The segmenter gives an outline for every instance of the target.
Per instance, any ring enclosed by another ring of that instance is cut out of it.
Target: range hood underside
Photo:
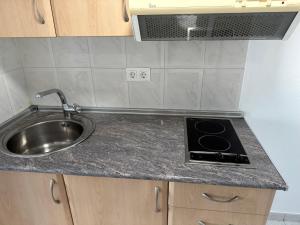
[[[259,12],[257,13],[228,13],[206,14],[189,14],[141,15],[133,16],[134,30],[142,42],[143,41],[176,40],[268,40],[282,40],[298,12]]]

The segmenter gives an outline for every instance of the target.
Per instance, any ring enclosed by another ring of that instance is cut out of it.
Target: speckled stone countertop
[[[195,164],[185,164],[184,128],[184,116],[160,115],[145,115],[106,113],[87,113],[82,114],[93,119],[96,124],[96,130],[86,141],[67,150],[54,153],[43,157],[23,158],[10,156],[0,151],[0,170],[6,170],[40,172],[93,176],[114,177],[140,179],[162,180],[182,182],[203,183],[207,184],[237,186],[286,190],[287,185],[272,163],[269,158],[244,120],[239,118],[231,118],[232,123],[248,155],[254,169],[235,167],[210,165],[205,163]],[[40,116],[46,117],[50,114],[46,112],[32,112],[31,114],[16,122],[22,124],[22,122],[35,119]],[[0,136],[8,128],[1,127]]]

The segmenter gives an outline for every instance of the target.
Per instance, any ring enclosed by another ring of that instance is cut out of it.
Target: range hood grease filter
[[[297,14],[297,12],[271,12],[267,13],[237,13],[215,14],[193,14],[159,15],[137,15],[142,42],[143,41],[176,40],[267,40],[265,39],[281,40],[284,36],[293,20]]]

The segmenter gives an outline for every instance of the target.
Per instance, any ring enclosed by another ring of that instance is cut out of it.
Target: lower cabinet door
[[[72,220],[65,190],[63,178],[61,175],[32,173],[8,172],[0,172],[0,225],[72,225]]]
[[[73,176],[64,176],[65,184],[73,217],[74,225],[167,225],[167,196],[168,186],[167,182],[155,181],[108,178],[87,177]]]
[[[204,210],[191,209],[183,208],[169,207],[169,219],[168,225],[265,225],[267,218],[261,215],[247,214],[223,212]]]

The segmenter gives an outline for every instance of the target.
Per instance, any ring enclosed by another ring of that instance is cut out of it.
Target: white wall
[[[246,112],[246,119],[254,132],[276,166],[285,179],[289,186],[288,192],[277,192],[272,211],[277,212],[300,213],[300,27],[299,25],[290,39],[286,41],[251,41],[249,45],[243,86],[240,104],[240,109]]]

